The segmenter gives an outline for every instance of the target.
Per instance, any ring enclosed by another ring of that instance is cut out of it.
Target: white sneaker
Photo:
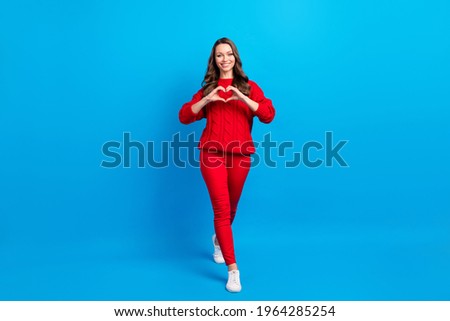
[[[239,270],[233,270],[228,272],[228,281],[226,285],[226,289],[230,292],[240,292],[242,287],[241,287]]]
[[[220,264],[225,263],[225,261],[219,245],[216,245],[216,236],[215,233],[212,237],[212,239],[214,247],[214,251],[213,256],[215,263]]]

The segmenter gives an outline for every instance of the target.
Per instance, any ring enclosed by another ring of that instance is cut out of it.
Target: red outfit
[[[275,112],[271,100],[266,98],[263,92],[255,82],[247,81],[251,87],[249,97],[251,99],[259,104],[258,108],[255,113],[243,102],[236,100],[225,102],[220,101],[210,102],[196,114],[192,110],[192,105],[199,101],[203,98],[203,89],[199,90],[193,97],[191,101],[184,104],[179,113],[179,120],[186,125],[202,118],[207,118],[206,126],[200,139],[199,146],[201,150],[200,161],[200,169],[208,189],[214,213],[214,225],[218,242],[227,265],[236,263],[231,226],[235,216],[239,199],[251,164],[250,155],[256,151],[252,140],[251,133],[253,122],[253,117],[257,116],[261,122],[268,123],[274,118]],[[229,79],[219,79],[218,85],[226,88],[233,83],[231,78]],[[226,100],[233,93],[220,91],[219,95]]]
[[[251,131],[253,123],[253,117],[257,116],[263,124],[271,122],[275,115],[275,111],[270,100],[265,97],[263,92],[255,82],[249,80],[248,82],[251,87],[249,98],[258,103],[259,106],[255,113],[243,102],[236,100],[227,101],[227,103],[220,101],[211,102],[196,114],[192,110],[192,105],[203,99],[203,89],[200,89],[193,97],[191,101],[184,104],[179,113],[179,118],[182,123],[187,124],[203,118],[207,119],[206,126],[200,139],[199,146],[200,149],[214,150],[219,150],[228,152],[239,153],[247,155],[255,152],[254,146],[251,135]],[[232,78],[228,79],[219,79],[218,85],[227,88],[232,82]],[[231,92],[219,91],[219,96],[227,99]]]
[[[227,265],[229,265],[236,262],[234,251],[233,238],[231,226],[233,222],[237,209],[238,202],[248,173],[251,165],[251,161],[250,156],[245,155],[210,152],[202,150],[200,157],[200,169],[208,189],[214,213],[214,226],[217,239],[221,248],[224,259]]]

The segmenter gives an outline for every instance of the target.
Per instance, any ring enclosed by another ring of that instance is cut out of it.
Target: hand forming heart
[[[207,100],[210,101],[222,101],[226,103],[232,100],[243,100],[246,98],[245,97],[236,87],[232,86],[228,86],[226,89],[222,86],[217,86],[209,95],[208,93]]]
[[[219,97],[223,98],[224,100],[224,102],[228,102],[232,100],[241,100],[243,95],[236,87],[232,86],[228,86],[227,88],[223,90],[221,88],[219,91]]]

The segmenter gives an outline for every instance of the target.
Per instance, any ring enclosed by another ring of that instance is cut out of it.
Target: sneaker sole
[[[230,289],[226,286],[226,290],[231,293],[237,293],[241,292],[242,288],[242,287],[239,289],[238,290]]]
[[[223,259],[216,259],[216,258],[213,254],[213,259],[215,263],[220,264],[226,263],[225,262],[225,260]]]

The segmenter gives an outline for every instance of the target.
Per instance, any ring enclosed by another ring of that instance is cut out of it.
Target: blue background
[[[27,1],[2,1],[0,7],[0,132],[1,136],[0,181],[0,300],[450,300],[450,255],[449,144],[450,4],[446,1],[330,1],[259,1],[245,2],[177,1]],[[276,118],[269,126],[255,121],[253,136],[259,142],[268,131],[276,141],[293,141],[297,152],[306,141],[324,142],[326,131],[333,131],[333,140],[349,140],[340,153],[350,166],[284,168],[285,157],[276,156],[277,169],[261,165],[253,168],[246,183],[234,227],[236,248],[244,290],[235,296],[225,292],[226,268],[211,262],[212,209],[198,168],[137,168],[135,149],[131,168],[102,169],[102,145],[109,140],[121,141],[125,131],[136,141],[168,141],[179,131],[182,138],[195,131],[198,139],[205,121],[186,126],[178,122],[178,109],[199,89],[213,42],[224,35],[236,41],[246,74],[258,83],[277,108]]]

